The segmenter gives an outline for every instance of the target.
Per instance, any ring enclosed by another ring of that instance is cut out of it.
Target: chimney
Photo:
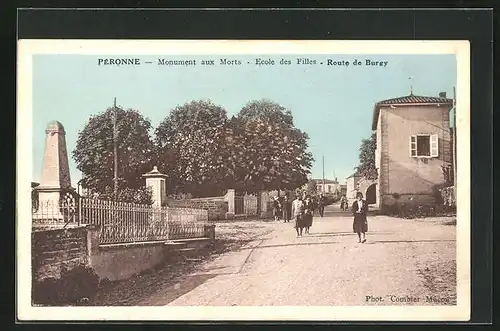
[[[446,98],[446,92],[440,92],[439,95],[440,98]]]

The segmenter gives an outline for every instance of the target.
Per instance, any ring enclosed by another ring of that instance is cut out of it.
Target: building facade
[[[451,139],[449,127],[449,112],[453,105],[453,101],[441,93],[439,97],[429,97],[412,95],[381,101],[374,106],[372,128],[376,134],[376,166],[378,173],[376,192],[376,200],[381,209],[389,207],[397,202],[407,204],[431,205],[435,203],[436,186],[444,184],[443,168],[452,166],[452,154]]]
[[[352,200],[356,198],[356,194],[358,190],[358,184],[362,177],[359,174],[355,173],[346,178],[346,197],[351,200]]]
[[[339,183],[336,179],[334,180],[324,179],[326,180],[320,179],[313,179],[316,183],[317,187],[317,191],[318,193],[331,194],[335,195],[336,194],[340,194],[341,190],[340,184]]]

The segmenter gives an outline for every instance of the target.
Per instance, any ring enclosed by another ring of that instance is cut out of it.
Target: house
[[[347,185],[345,184],[340,184],[340,188],[339,188],[341,196],[342,195],[346,195],[347,193]]]
[[[378,173],[378,180],[370,189],[375,189],[377,205],[383,210],[397,202],[409,205],[431,205],[435,203],[435,190],[438,185],[444,184],[443,168],[452,166],[452,151],[449,120],[449,112],[453,105],[453,100],[446,97],[446,93],[440,93],[439,97],[411,95],[381,101],[375,104],[373,112],[372,129],[376,134],[376,166]]]
[[[356,198],[356,194],[358,190],[358,184],[362,177],[361,175],[357,173],[352,173],[346,180],[346,197],[351,200]]]
[[[317,192],[319,193],[332,194],[336,194],[336,193],[340,194],[340,185],[337,179],[333,180],[328,179],[322,180],[324,179],[311,179],[316,182],[317,188]]]

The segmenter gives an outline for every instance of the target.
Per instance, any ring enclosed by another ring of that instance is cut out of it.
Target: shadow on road
[[[328,232],[326,233],[312,233],[308,236],[313,237],[329,237],[342,236],[346,236],[357,235],[353,232]],[[393,234],[390,232],[369,232],[369,234],[382,234],[386,235],[389,234]]]
[[[338,243],[340,242],[331,241],[327,241],[329,242],[316,242],[296,243],[283,244],[275,245],[266,245],[241,249],[240,251],[251,250],[257,250],[267,248],[287,247],[292,246],[303,246],[324,245],[329,245]]]
[[[145,305],[148,306],[162,306],[166,305],[187,293],[193,290],[207,281],[219,275],[220,274],[210,274],[207,273],[203,274],[199,274],[186,276],[182,278],[179,282],[165,289],[162,289],[158,296],[153,296],[149,301],[141,302],[141,306]]]
[[[410,243],[429,242],[455,242],[455,240],[372,240],[366,242],[367,244],[386,243]]]

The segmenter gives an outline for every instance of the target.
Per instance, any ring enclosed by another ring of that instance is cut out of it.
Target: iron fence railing
[[[157,208],[146,205],[77,197],[73,196],[71,198],[62,196],[59,202],[49,201],[39,201],[33,202],[33,222],[35,226],[41,224],[67,224],[72,223],[96,225],[99,230],[99,240],[100,244],[172,240],[178,239],[199,238],[206,236],[206,227],[208,223],[208,211],[204,209],[188,208],[177,208],[167,207]]]

